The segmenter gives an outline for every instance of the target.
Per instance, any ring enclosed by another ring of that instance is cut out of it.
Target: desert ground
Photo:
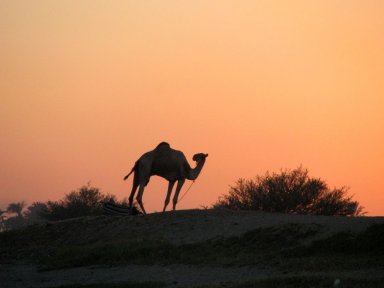
[[[383,240],[378,231],[384,227],[384,217],[344,217],[299,215],[250,211],[234,211],[223,209],[208,209],[204,210],[189,210],[134,216],[104,216],[86,217],[31,226],[21,230],[0,233],[0,287],[171,287],[356,287],[384,287],[384,269]]]

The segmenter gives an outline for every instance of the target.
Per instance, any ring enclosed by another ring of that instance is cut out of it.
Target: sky
[[[129,196],[132,178],[124,183],[123,178],[139,157],[162,141],[167,141],[175,149],[183,151],[193,167],[192,155],[199,152],[209,153],[205,167],[188,194],[178,205],[178,209],[192,209],[210,206],[239,179],[301,166],[308,169],[310,176],[325,180],[330,187],[349,186],[349,194],[363,206],[368,215],[384,215],[383,171],[384,155],[384,0],[211,0],[135,0],[57,0],[0,0],[0,208],[5,209],[8,203],[23,200],[30,204],[36,201],[60,200],[68,193],[88,183],[121,199]],[[144,193],[143,201],[148,213],[162,210],[168,182],[153,176]],[[188,180],[181,193],[190,185]]]

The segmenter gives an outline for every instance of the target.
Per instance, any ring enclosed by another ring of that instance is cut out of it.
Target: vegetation
[[[229,189],[229,194],[221,197],[212,207],[217,208],[223,207],[238,210],[258,210],[272,212],[278,212],[304,214],[352,216],[364,215],[363,209],[358,202],[353,200],[351,196],[346,195],[349,190],[345,187],[330,189],[324,180],[310,177],[307,170],[300,167],[293,170],[284,170],[279,173],[267,173],[262,176],[257,176],[253,179],[240,179]],[[25,209],[26,205],[24,201],[9,204],[6,211],[0,210],[0,231],[22,228],[27,225],[47,221],[56,221],[85,216],[94,216],[103,214],[103,202],[111,201],[117,204],[127,205],[126,201],[118,202],[115,196],[102,193],[99,189],[88,184],[66,195],[61,201],[36,202]],[[140,214],[140,210],[134,205],[132,214]]]
[[[6,215],[5,215],[7,211],[1,210],[0,211],[0,232],[3,231],[7,230],[6,229],[6,219],[7,219]]]
[[[62,200],[57,201],[37,202],[34,203],[25,210],[26,204],[24,201],[9,204],[6,211],[0,211],[0,232],[2,231],[22,228],[30,224],[34,224],[49,221],[56,221],[85,216],[95,216],[104,214],[103,203],[106,202],[111,201],[117,204],[127,205],[127,201],[117,201],[115,196],[102,193],[99,188],[93,187],[89,184],[67,194]],[[140,210],[135,206],[133,208],[133,214],[139,214]]]
[[[22,212],[26,205],[27,204],[23,201],[15,203],[13,203],[9,204],[7,210],[8,213],[15,213],[18,217],[22,217]]]
[[[40,214],[44,219],[54,221],[85,216],[92,216],[99,215],[103,214],[103,207],[101,203],[111,201],[116,201],[115,197],[111,195],[106,195],[101,192],[98,188],[93,187],[88,184],[87,186],[84,186],[75,191],[73,191],[65,196],[63,200],[57,201],[49,201],[43,205]]]
[[[309,171],[300,167],[293,170],[284,170],[279,173],[267,173],[262,176],[257,176],[253,179],[246,180],[240,178],[236,183],[236,185],[231,187],[228,194],[221,197],[214,205],[215,208],[223,207],[238,210],[258,210],[272,212],[278,212],[304,214],[327,215],[352,216],[364,215],[363,209],[357,201],[352,200],[352,197],[347,195],[348,189],[346,187],[330,189],[326,182],[321,179],[309,177]]]
[[[23,211],[26,205],[27,204],[23,201],[19,202],[9,204],[6,210],[0,210],[0,232],[3,231],[11,229],[18,229],[26,226],[26,220],[24,216]]]

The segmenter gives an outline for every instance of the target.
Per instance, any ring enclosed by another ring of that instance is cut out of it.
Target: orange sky
[[[176,149],[183,150],[190,161],[195,152],[209,153],[206,166],[187,197],[180,203],[179,208],[197,208],[210,205],[240,177],[247,178],[284,168],[306,167],[312,177],[321,177],[331,186],[350,186],[350,192],[366,209],[369,215],[384,215],[383,176],[384,148],[384,1],[376,0],[304,0],[168,1],[98,1],[2,0],[0,6],[0,207],[4,210],[11,201],[57,200],[88,182],[106,192],[114,194],[120,199],[129,195],[132,181],[123,182],[122,178],[141,154],[152,149],[161,141],[167,141]],[[144,202],[148,212],[161,210],[166,192],[166,181],[154,177],[145,191]]]

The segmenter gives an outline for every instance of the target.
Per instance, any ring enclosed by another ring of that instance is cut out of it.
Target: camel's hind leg
[[[132,208],[133,204],[133,202],[134,196],[139,185],[134,180],[133,182],[132,188],[129,198],[129,207]]]
[[[145,186],[144,184],[140,184],[139,189],[139,191],[136,199],[143,213],[146,214],[142,200],[144,190]]]

